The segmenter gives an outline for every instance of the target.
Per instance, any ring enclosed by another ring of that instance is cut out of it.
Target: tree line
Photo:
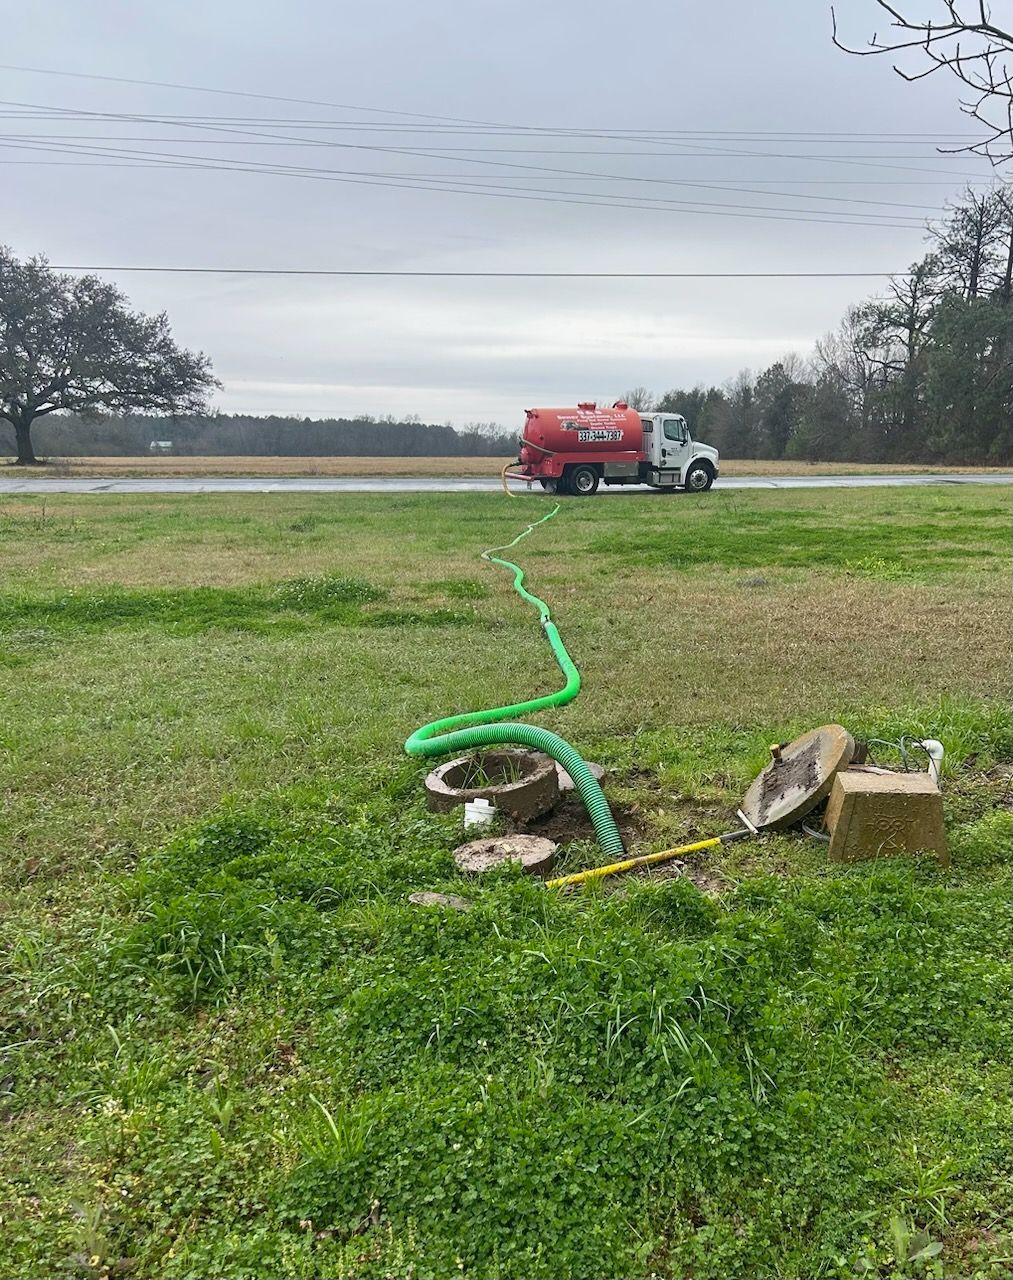
[[[982,192],[969,189],[929,233],[930,251],[905,274],[892,279],[884,295],[850,307],[839,328],[819,341],[808,358],[790,354],[755,376],[748,369],[723,386],[674,389],[657,398],[641,387],[626,394],[632,405],[684,414],[693,434],[731,457],[751,458],[1008,465],[1013,462],[1013,185]]]
[[[401,421],[391,416],[318,419],[277,415],[261,416],[219,413],[156,418],[144,415],[109,415],[85,420],[75,415],[55,415],[40,422],[34,431],[37,451],[51,457],[140,455],[149,453],[152,440],[171,442],[173,454],[201,456],[239,455],[308,457],[317,456],[505,456],[516,451],[517,431],[507,432],[491,423],[472,423],[456,430],[451,425],[425,424],[413,415]]]
[[[472,423],[461,429],[419,422],[418,416],[311,419],[287,416],[227,415],[208,411],[211,394],[220,386],[207,356],[177,346],[165,315],[147,316],[132,310],[122,291],[93,275],[76,276],[54,271],[42,255],[22,261],[0,244],[0,448],[12,443],[18,465],[35,465],[38,452],[48,456],[137,455],[149,452],[153,441],[171,442],[171,452],[190,455],[401,456],[502,455],[513,451],[516,437],[489,423]]]

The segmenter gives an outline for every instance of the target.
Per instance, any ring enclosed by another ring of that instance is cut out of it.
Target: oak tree
[[[165,313],[149,316],[132,310],[121,290],[93,275],[75,276],[54,271],[41,255],[22,262],[0,245],[0,418],[13,426],[19,466],[37,463],[30,434],[35,420],[58,411],[69,411],[86,418],[97,413],[190,414],[206,411],[209,392],[218,385],[206,355],[185,350],[173,341]]]

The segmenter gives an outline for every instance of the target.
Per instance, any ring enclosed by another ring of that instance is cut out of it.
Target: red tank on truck
[[[646,485],[661,489],[682,489],[696,493],[708,491],[719,474],[719,454],[715,448],[693,440],[684,417],[671,413],[640,413],[620,400],[609,408],[585,401],[572,408],[540,408],[527,410],[517,461],[505,470],[505,477],[540,483],[548,492],[590,497],[602,483],[609,485]]]

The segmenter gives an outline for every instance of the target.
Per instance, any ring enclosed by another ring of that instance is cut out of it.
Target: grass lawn
[[[432,816],[421,801],[425,765],[402,755],[402,741],[425,720],[547,692],[559,676],[530,609],[478,554],[550,508],[542,495],[262,495],[11,497],[0,506],[0,779],[0,1277],[714,1277],[1007,1277],[1013,1267],[1010,963],[1013,736],[1009,714],[1009,491],[890,490],[711,493],[705,497],[568,503],[518,549],[531,588],[546,599],[585,680],[577,702],[537,719],[609,769],[604,784],[633,853],[725,831],[769,744],[834,719],[860,735],[932,734],[946,744],[945,798],[952,869],[911,858],[828,868],[823,845],[794,834],[734,845],[675,874],[630,877],[566,896],[509,871],[467,884],[453,870],[461,815]],[[602,860],[579,812],[565,811],[560,874]],[[415,888],[463,894],[475,904],[467,914],[409,905]]]

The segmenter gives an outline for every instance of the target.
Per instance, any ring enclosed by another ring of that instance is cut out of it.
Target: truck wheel
[[[690,492],[703,492],[710,489],[714,481],[714,473],[712,468],[706,463],[701,462],[692,464],[686,475],[684,482],[685,489]]]
[[[599,476],[597,471],[593,466],[585,465],[578,465],[571,471],[569,478],[568,491],[575,496],[589,496],[595,493],[599,484]]]

